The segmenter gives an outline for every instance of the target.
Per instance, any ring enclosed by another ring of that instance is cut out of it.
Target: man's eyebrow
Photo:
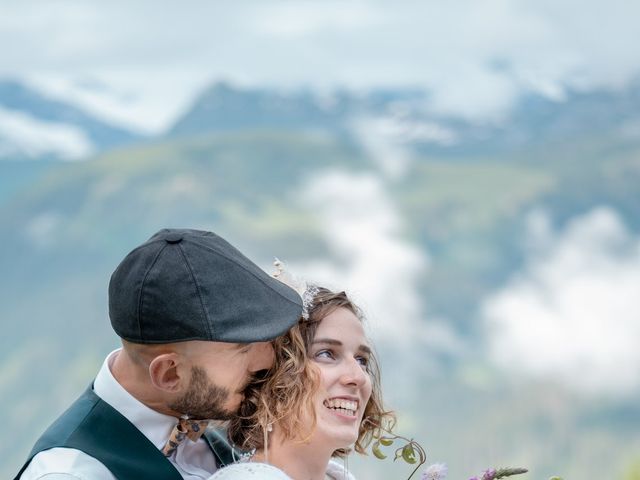
[[[317,344],[321,344],[337,346],[341,346],[344,344],[340,341],[335,339],[327,338],[322,338],[318,339],[314,339],[312,343],[313,345]],[[364,353],[371,354],[372,350],[369,346],[362,344],[358,349]]]
[[[251,344],[247,342],[248,343],[237,343],[235,344],[235,348],[239,350],[247,347]]]

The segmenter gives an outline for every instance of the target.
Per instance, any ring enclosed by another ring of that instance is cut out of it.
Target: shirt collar
[[[94,382],[94,390],[96,394],[126,418],[159,449],[163,448],[177,422],[175,417],[158,412],[150,408],[138,400],[119,384],[110,370],[110,366],[121,349],[117,349],[110,353],[105,360]]]

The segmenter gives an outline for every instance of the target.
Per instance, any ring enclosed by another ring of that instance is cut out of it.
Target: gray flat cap
[[[302,310],[302,300],[294,290],[267,274],[222,238],[211,232],[183,229],[164,229],[155,234],[146,242],[129,253],[112,274],[109,286],[109,315],[114,330],[121,338],[135,343],[152,344],[170,343],[191,340],[199,340],[242,343],[270,340],[284,333],[299,320]]]

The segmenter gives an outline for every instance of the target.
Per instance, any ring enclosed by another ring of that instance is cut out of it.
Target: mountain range
[[[505,116],[482,121],[432,112],[430,105],[430,91],[415,88],[375,89],[363,92],[340,89],[320,93],[309,89],[281,90],[270,88],[243,88],[219,81],[196,95],[191,106],[158,138],[175,138],[205,133],[241,131],[260,129],[325,132],[346,137],[357,135],[358,125],[364,122],[386,121],[384,133],[421,154],[488,154],[532,147],[544,143],[598,134],[605,131],[619,135],[621,141],[635,139],[640,131],[640,81],[618,91],[604,90],[579,91],[567,89],[560,97],[552,98],[533,92],[523,94]],[[87,142],[86,156],[143,140],[139,135],[124,127],[108,123],[78,106],[48,96],[16,80],[0,79],[0,159],[74,159],[74,152],[44,147],[29,150],[28,145],[12,144],[12,133],[3,117],[18,116],[44,128],[63,127],[72,129]]]
[[[633,234],[640,232],[640,137],[640,87],[616,92],[567,92],[561,102],[534,95],[523,97],[506,118],[483,123],[430,113],[428,92],[406,89],[331,93],[245,89],[218,82],[195,98],[192,106],[163,135],[143,139],[119,127],[107,125],[76,107],[44,97],[16,82],[0,83],[0,111],[27,115],[39,125],[65,125],[80,130],[95,152],[74,163],[50,151],[42,155],[13,154],[0,163],[0,231],[2,235],[0,293],[4,334],[0,339],[0,401],[13,441],[0,441],[1,474],[10,475],[39,431],[87,384],[106,353],[118,345],[107,321],[106,288],[111,270],[128,251],[163,226],[186,226],[215,230],[267,268],[275,254],[301,266],[325,258],[324,269],[356,264],[351,236],[365,235],[356,250],[390,237],[376,270],[363,261],[361,279],[385,286],[376,305],[404,306],[395,287],[394,268],[413,272],[418,301],[409,337],[420,339],[439,318],[462,347],[438,350],[438,341],[401,347],[394,335],[379,344],[391,399],[402,414],[399,426],[411,436],[424,438],[432,459],[448,462],[453,479],[497,463],[521,462],[536,472],[535,478],[558,473],[570,478],[612,478],[611,469],[623,469],[640,450],[637,428],[640,415],[637,398],[605,400],[579,395],[568,386],[551,380],[531,382],[506,379],[482,354],[486,333],[478,312],[484,300],[521,271],[527,260],[527,222],[531,212],[546,211],[554,228],[563,228],[575,218],[603,205],[616,211]],[[367,478],[396,478],[393,465],[378,466],[369,460],[361,466]],[[396,255],[390,268],[383,265],[384,257]],[[344,181],[342,191],[325,178]],[[403,252],[414,252],[407,263]],[[350,270],[335,268],[346,277]],[[425,266],[411,269],[413,261]]]

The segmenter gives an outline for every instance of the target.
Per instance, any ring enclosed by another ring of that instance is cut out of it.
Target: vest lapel
[[[211,429],[206,430],[203,436],[211,449],[216,459],[216,462],[219,468],[221,468],[235,462],[239,457],[241,453],[234,449],[224,438],[222,431]]]

